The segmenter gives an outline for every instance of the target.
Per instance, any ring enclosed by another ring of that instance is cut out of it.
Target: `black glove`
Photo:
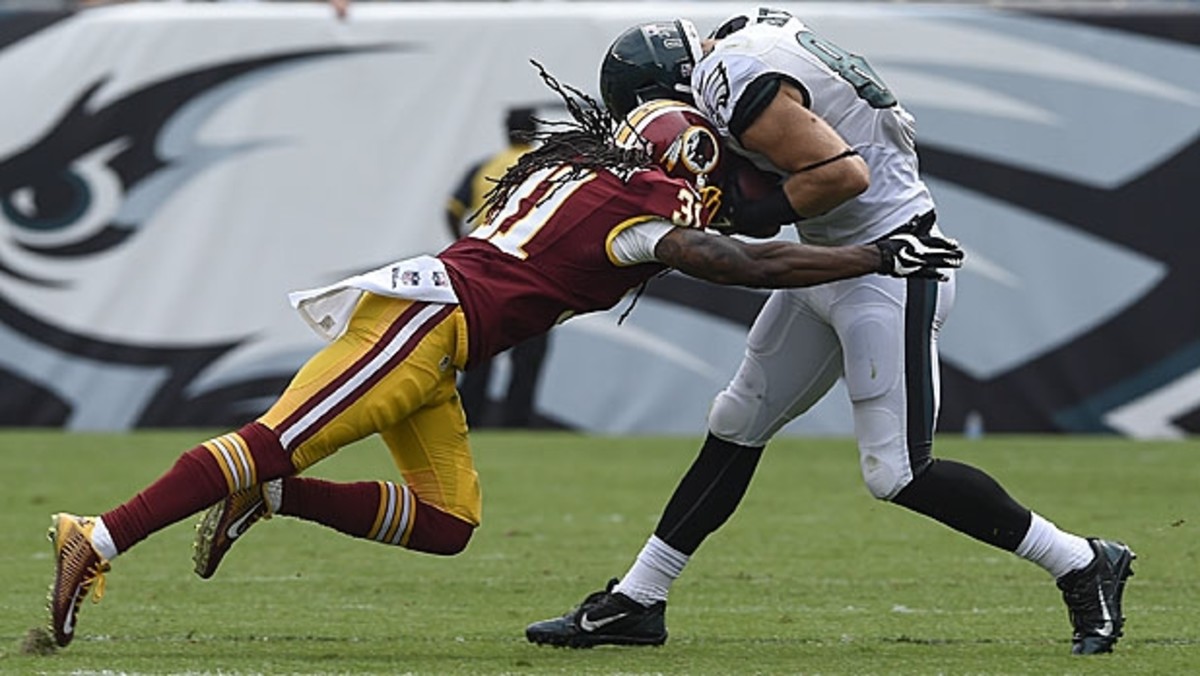
[[[762,197],[755,199],[748,198],[743,195],[736,180],[730,180],[722,187],[722,205],[710,227],[726,234],[739,234],[754,238],[771,238],[778,234],[782,225],[802,220],[791,205],[781,186],[774,187]]]
[[[948,278],[938,270],[942,268],[961,268],[965,255],[954,239],[931,234],[934,219],[930,217],[915,219],[881,239],[874,242],[881,255],[880,273],[895,277],[909,277],[932,278],[944,281]]]

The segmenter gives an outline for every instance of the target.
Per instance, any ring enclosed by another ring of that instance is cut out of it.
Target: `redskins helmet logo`
[[[682,131],[663,153],[661,163],[668,172],[678,176],[677,167],[694,177],[699,188],[706,184],[706,177],[717,168],[720,158],[720,144],[712,131],[705,127],[693,125]]]
[[[719,142],[710,129],[700,126],[691,126],[680,135],[680,157],[684,167],[697,176],[704,176],[714,171],[720,160],[720,146]]]
[[[634,148],[641,147],[651,152],[657,164],[669,175],[687,180],[699,189],[716,180],[722,158],[721,144],[716,131],[695,107],[676,101],[662,99],[644,102],[632,111],[618,129],[615,139],[619,147]]]

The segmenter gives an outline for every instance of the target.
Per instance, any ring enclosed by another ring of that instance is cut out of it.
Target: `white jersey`
[[[915,142],[914,119],[900,105],[863,59],[847,52],[813,34],[805,24],[784,12],[766,11],[746,27],[719,41],[713,51],[700,60],[693,72],[691,82],[697,106],[714,122],[734,150],[749,157],[758,167],[783,174],[763,157],[743,150],[729,128],[736,108],[750,84],[762,76],[779,75],[805,92],[810,110],[834,128],[867,163],[870,169],[870,189],[822,216],[807,219],[797,224],[802,242],[824,245],[863,244],[884,235],[916,215],[934,208],[931,194],[919,176]]]

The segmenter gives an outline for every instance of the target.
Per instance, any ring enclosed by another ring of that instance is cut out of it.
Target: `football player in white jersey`
[[[1073,627],[1072,652],[1082,654],[1109,652],[1122,632],[1122,596],[1135,554],[1121,542],[1071,535],[1014,500],[994,479],[974,466],[933,457],[932,440],[940,397],[936,337],[955,299],[953,271],[942,277],[859,277],[808,288],[773,291],[750,330],[745,356],[735,376],[710,407],[707,439],[629,571],[564,616],[529,625],[526,638],[535,643],[584,647],[602,644],[660,644],[666,640],[665,605],[668,590],[700,543],[730,516],[744,494],[765,444],[786,424],[812,407],[842,377],[851,400],[862,476],[872,495],[905,507],[1041,566],[1058,581]],[[731,148],[782,179],[774,189],[753,199],[734,199],[726,214],[731,232],[760,237],[775,235],[784,224],[795,224],[803,242],[822,246],[871,242],[900,227],[937,233],[934,201],[918,172],[913,119],[864,59],[828,42],[786,11],[762,9],[754,16],[731,17],[703,41],[688,20],[647,23],[624,32],[612,45],[601,68],[601,94],[617,118],[648,98],[671,98],[692,102],[713,121]]]

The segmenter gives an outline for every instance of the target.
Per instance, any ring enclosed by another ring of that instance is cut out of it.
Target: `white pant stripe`
[[[357,388],[386,366],[407,341],[429,321],[444,309],[443,305],[432,304],[425,307],[404,326],[386,347],[349,379],[323,400],[319,402],[305,415],[294,424],[280,431],[280,442],[285,449],[290,449],[293,441],[310,427],[315,424],[328,412],[354,393]]]

